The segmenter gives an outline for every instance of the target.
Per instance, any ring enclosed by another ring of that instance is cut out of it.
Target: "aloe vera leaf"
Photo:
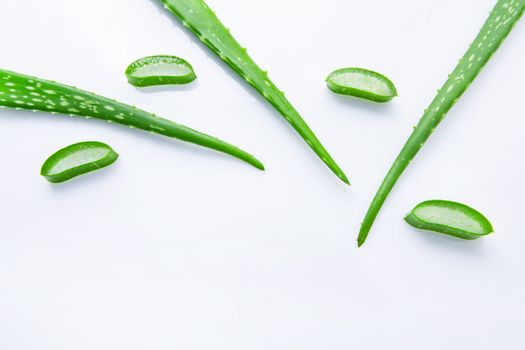
[[[81,116],[99,119],[136,128],[199,145],[225,153],[242,160],[261,170],[265,170],[263,164],[250,154],[232,145],[213,137],[126,104],[82,90],[55,82],[24,75],[10,71],[0,69],[0,106],[14,108],[65,114],[73,116]]]
[[[417,228],[454,236],[462,239],[471,240],[480,238],[493,232],[493,227],[487,218],[479,212],[469,206],[456,202],[441,200],[430,200],[419,204],[405,217],[405,221],[412,226]]]
[[[135,61],[128,66],[125,72],[129,83],[138,87],[144,87],[157,85],[180,84],[186,84],[195,80],[196,76],[193,67],[185,60],[175,56],[157,55],[141,58]]]
[[[366,239],[374,221],[378,214],[388,195],[401,175],[447,113],[474,80],[485,65],[510,32],[525,10],[525,0],[498,0],[485,23],[465,54],[427,109],[391,167],[374,198],[362,223],[358,238],[358,246],[362,245]]]
[[[285,118],[329,168],[344,182],[349,184],[347,177],[333,159],[297,111],[284,95],[269,78],[267,72],[262,70],[249,55],[246,49],[241,46],[203,0],[160,0],[164,5],[171,12],[205,44],[249,84],[253,87]]]
[[[379,73],[365,69],[352,67],[339,69],[329,74],[326,80],[328,88],[335,93],[357,97],[377,102],[387,102],[393,99],[397,94],[397,89],[390,79]]]
[[[80,175],[100,169],[108,166],[115,162],[119,156],[110,146],[104,143],[93,141],[87,141],[74,144],[61,149],[49,157],[42,166],[41,171],[41,175],[45,177],[49,182],[56,183],[60,183],[71,179]]]

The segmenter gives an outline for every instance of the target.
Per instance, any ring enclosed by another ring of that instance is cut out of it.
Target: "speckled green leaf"
[[[358,245],[361,246],[365,241],[374,221],[386,199],[399,178],[412,160],[452,107],[463,94],[510,32],[525,10],[525,0],[499,0],[496,4],[479,33],[446,81],[424,113],[422,117],[391,167],[374,198],[362,223],[358,238]]]
[[[122,103],[82,90],[55,82],[0,69],[0,106],[14,108],[65,114],[73,116],[81,116],[99,119],[143,130],[203,146],[231,155],[248,163],[263,171],[264,167],[255,157],[240,149],[216,138],[197,131],[126,104]]]
[[[240,45],[214,13],[203,0],[157,0],[162,2],[165,6],[169,10],[205,44],[249,84],[253,87],[285,118],[329,168],[345,183],[349,183],[346,176],[327,151],[297,111],[284,95],[269,78],[267,72],[262,70],[249,55],[246,49]]]

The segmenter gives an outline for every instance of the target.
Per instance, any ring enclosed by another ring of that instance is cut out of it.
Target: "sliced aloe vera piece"
[[[335,71],[328,75],[326,82],[329,89],[335,93],[357,97],[377,102],[386,102],[391,100],[398,94],[395,86],[390,79],[379,73],[365,69],[359,68],[343,68]]]
[[[196,76],[192,66],[188,62],[181,58],[175,56],[161,55],[143,57],[135,61],[128,66],[125,73],[130,84],[139,87],[144,87],[157,85],[180,84],[184,84],[189,83],[195,80]]]
[[[476,239],[494,232],[492,226],[486,217],[474,209],[466,205],[456,202],[441,200],[430,200],[419,204],[405,217],[405,221],[414,227],[454,236],[460,238],[470,240]]]
[[[58,151],[49,157],[44,163],[41,169],[41,175],[45,177],[49,182],[56,183],[60,183],[66,181],[83,174],[108,166],[117,160],[118,155],[111,147],[104,143],[93,141],[75,143]]]

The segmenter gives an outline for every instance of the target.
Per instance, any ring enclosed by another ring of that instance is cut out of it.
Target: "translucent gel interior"
[[[103,158],[108,154],[109,150],[105,148],[96,147],[94,148],[87,148],[78,150],[66,156],[61,159],[49,169],[49,174],[55,174],[60,173],[66,170],[97,161]]]
[[[417,207],[414,213],[420,219],[431,223],[443,225],[450,227],[477,234],[483,234],[484,232],[483,226],[476,220],[458,208],[451,208],[432,205],[428,206]]]
[[[381,80],[376,77],[361,73],[362,72],[343,72],[332,77],[332,81],[337,84],[342,86],[346,86],[373,93],[377,95],[386,96],[390,96],[392,93],[388,86]]]
[[[160,76],[184,76],[190,73],[192,71],[184,65],[179,64],[175,63],[163,63],[159,62],[159,63],[148,64],[141,67],[136,70],[133,75],[137,77]]]

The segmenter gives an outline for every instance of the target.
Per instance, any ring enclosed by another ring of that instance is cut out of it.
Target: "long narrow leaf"
[[[358,239],[359,247],[365,242],[372,225],[387,197],[401,175],[447,113],[466,90],[510,32],[525,10],[525,0],[499,0],[492,11],[479,33],[455,69],[425,112],[390,169],[373,200],[362,224]]]
[[[248,83],[252,86],[270,103],[276,108],[279,112],[293,127],[329,168],[343,181],[348,184],[349,182],[346,176],[327,151],[297,111],[282,93],[269,78],[267,72],[262,70],[249,55],[246,49],[241,46],[203,0],[160,0],[165,6],[169,10],[206,45],[214,52]]]
[[[182,140],[219,151],[240,159],[263,171],[264,167],[255,157],[240,149],[216,138],[197,131],[126,104],[76,88],[55,82],[0,69],[0,106],[21,109],[25,109],[93,118],[137,128],[154,133]]]

